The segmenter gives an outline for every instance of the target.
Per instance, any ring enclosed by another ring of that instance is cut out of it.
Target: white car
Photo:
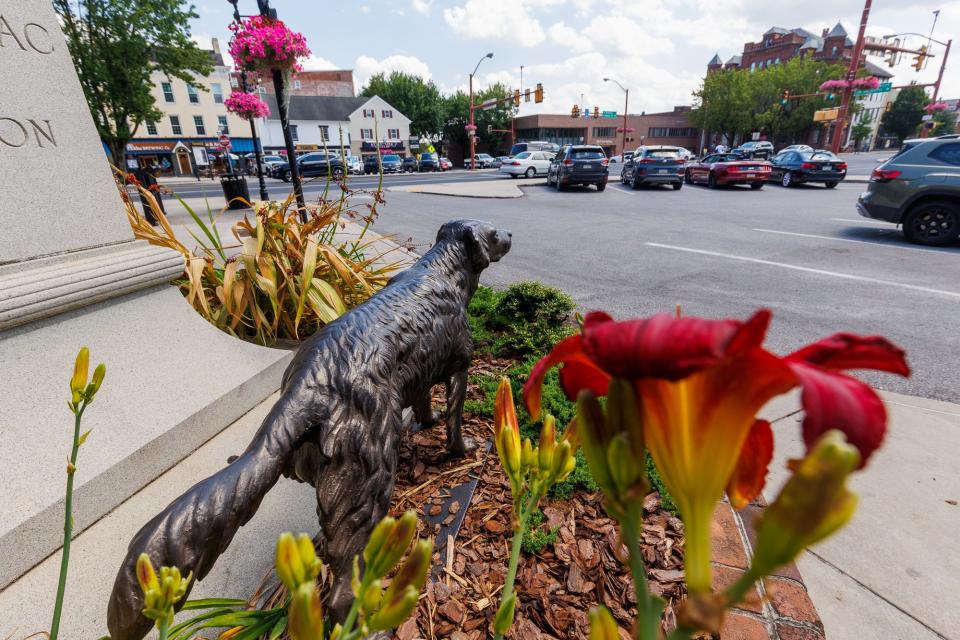
[[[685,148],[681,147],[679,149],[679,154],[686,164],[696,160],[696,155],[692,152]]]
[[[551,162],[556,154],[551,152],[543,151],[526,151],[519,153],[503,163],[499,168],[499,172],[509,175],[514,178],[521,176],[528,178],[533,178],[538,175],[546,175],[549,169]]]
[[[345,158],[348,169],[351,174],[359,175],[364,173],[363,161],[360,157],[356,156],[348,156]]]

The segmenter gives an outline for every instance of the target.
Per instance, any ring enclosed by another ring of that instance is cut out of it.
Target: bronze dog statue
[[[112,640],[140,640],[150,631],[151,621],[141,615],[143,599],[134,570],[140,553],[147,553],[155,566],[174,566],[203,580],[239,529],[252,518],[264,496],[283,475],[316,486],[322,553],[334,572],[335,581],[329,604],[333,617],[343,620],[353,599],[350,587],[352,561],[362,551],[373,527],[387,512],[395,479],[402,410],[409,406],[423,427],[433,425],[430,392],[434,384],[446,384],[448,452],[453,456],[464,456],[466,448],[460,429],[469,367],[474,349],[465,309],[477,288],[480,272],[510,251],[512,234],[485,222],[467,220],[444,223],[433,246],[417,263],[396,276],[376,295],[319,331],[299,348],[283,377],[281,395],[245,451],[221,471],[193,486],[144,526],[132,540],[115,582],[108,607],[108,626]]]

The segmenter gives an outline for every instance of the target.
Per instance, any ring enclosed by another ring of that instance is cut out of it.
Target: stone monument
[[[290,354],[241,342],[217,330],[193,311],[170,281],[183,272],[181,255],[134,239],[50,0],[0,0],[0,230],[0,362],[3,366],[0,423],[0,590],[58,549],[62,541],[63,494],[72,420],[65,405],[73,359],[81,346],[88,345],[95,360],[107,363],[108,379],[83,424],[94,431],[82,451],[76,477],[74,534],[81,532],[275,391]]]

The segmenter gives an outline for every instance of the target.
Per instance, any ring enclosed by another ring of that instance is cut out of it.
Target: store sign
[[[400,141],[390,142],[380,142],[379,144],[372,142],[366,141],[361,144],[361,151],[368,152],[373,152],[378,150],[381,152],[404,151],[404,143]]]
[[[419,136],[411,136],[408,141],[410,152],[416,152],[420,150],[420,141]]]

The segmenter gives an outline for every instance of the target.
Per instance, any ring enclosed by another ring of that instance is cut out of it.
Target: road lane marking
[[[864,218],[857,219],[835,218],[830,219],[834,221],[845,222],[852,222],[874,224],[888,226],[895,223],[891,223],[880,221],[872,220]]]
[[[916,251],[944,255],[956,255],[955,252],[949,250],[945,251],[937,249],[932,249],[920,247],[895,245],[887,243],[834,237],[821,235],[759,228],[754,228],[753,231],[783,235],[842,242],[870,245],[900,250]]]
[[[744,262],[772,266],[809,273],[856,281],[882,285],[945,296],[960,299],[960,292],[949,291],[936,289],[892,281],[825,270],[737,255],[650,242],[645,242],[647,246],[683,252],[722,258]]]

